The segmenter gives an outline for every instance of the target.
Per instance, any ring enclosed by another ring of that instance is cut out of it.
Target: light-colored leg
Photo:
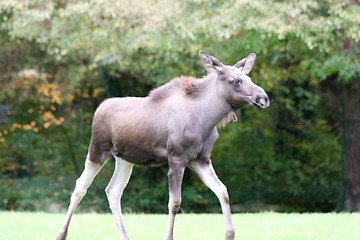
[[[169,188],[169,202],[168,206],[169,210],[169,217],[166,235],[165,236],[165,240],[173,240],[173,232],[175,217],[180,207],[181,201],[181,188],[185,167],[181,163],[177,165],[171,162],[169,162],[169,170],[168,174]]]
[[[59,231],[56,237],[56,240],[65,240],[67,235],[68,229],[69,224],[72,216],[75,211],[76,208],[86,193],[88,188],[92,182],[95,177],[101,169],[103,166],[103,164],[98,164],[90,161],[87,156],[87,158],[85,162],[85,168],[83,172],[76,182],[76,186],[73,192],[70,200],[70,204],[68,209],[64,224],[63,225]]]
[[[116,161],[115,171],[105,191],[107,195],[110,207],[111,210],[115,218],[115,220],[119,233],[121,240],[127,240],[129,239],[125,230],[125,229],[122,217],[121,207],[120,200],[124,189],[128,183],[129,179],[131,175],[134,164],[127,162],[120,158],[115,157]]]
[[[210,159],[205,160],[198,160],[189,162],[189,167],[193,169],[197,174],[202,181],[215,193],[219,200],[221,205],[223,215],[225,219],[226,233],[226,240],[234,240],[234,228],[232,224],[231,218],[231,214],[227,189],[223,183],[219,180],[214,170]]]

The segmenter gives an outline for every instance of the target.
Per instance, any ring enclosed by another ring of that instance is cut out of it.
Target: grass
[[[295,213],[287,214],[268,212],[270,213],[233,214],[232,218],[236,233],[235,239],[250,240],[262,239],[267,240],[326,240],[335,240],[360,239],[360,214],[343,213],[339,214],[331,213],[323,214],[319,213],[305,214],[299,214]],[[63,222],[65,214],[36,213],[22,212],[0,212],[0,240],[44,240],[55,239],[56,234]],[[177,214],[174,236],[175,240],[197,240],[201,239],[214,240],[224,239],[225,233],[223,217],[219,214]],[[119,239],[112,214],[75,214],[70,225],[68,240]],[[130,240],[156,240],[163,239],[166,231],[167,215],[125,214],[124,220]]]

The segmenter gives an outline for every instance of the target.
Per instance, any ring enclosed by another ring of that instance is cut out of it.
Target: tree
[[[343,84],[342,100],[343,104],[344,130],[343,156],[344,166],[344,199],[345,197],[344,208],[348,211],[360,211],[360,72],[356,69],[356,74],[350,82]],[[360,55],[355,54],[353,40],[347,37],[345,40],[343,49],[345,56],[351,59],[355,58]]]
[[[305,66],[311,81],[315,84],[333,76],[343,84],[342,96],[335,96],[342,100],[343,124],[343,139],[344,185],[345,206],[344,211],[360,211],[360,156],[359,152],[360,146],[360,101],[360,76],[359,70],[360,64],[359,60],[360,54],[359,44],[360,36],[360,2],[355,0],[335,1],[250,1],[246,3],[239,3],[238,8],[246,9],[243,15],[245,28],[263,32],[263,40],[275,35],[281,41],[297,38],[311,50],[311,59],[304,57],[299,64]]]

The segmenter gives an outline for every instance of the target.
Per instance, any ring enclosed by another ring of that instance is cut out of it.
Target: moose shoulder
[[[65,239],[71,217],[95,176],[110,157],[114,156],[116,160],[116,167],[112,178],[106,189],[110,207],[115,218],[121,240],[128,239],[122,219],[120,201],[122,193],[129,180],[132,171],[133,165],[153,165],[169,162],[168,178],[169,182],[169,220],[165,240],[173,239],[173,228],[175,216],[180,206],[181,200],[181,185],[184,171],[187,166],[196,172],[202,181],[216,194],[219,199],[225,219],[227,240],[234,239],[234,230],[231,222],[229,201],[226,188],[217,177],[211,163],[210,157],[213,146],[218,137],[217,124],[223,125],[232,120],[237,120],[233,110],[249,105],[257,109],[269,107],[269,100],[264,90],[253,83],[247,75],[253,67],[256,55],[252,54],[232,66],[225,65],[204,51],[200,51],[199,55],[203,65],[209,74],[201,79],[185,76],[179,77],[162,86],[151,91],[147,97],[143,98],[130,97],[126,98],[111,98],[104,101],[98,108],[95,113],[92,126],[92,135],[84,171],[77,181],[64,224],[57,235],[57,239]]]

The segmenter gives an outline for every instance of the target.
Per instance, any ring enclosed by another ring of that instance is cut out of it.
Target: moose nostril
[[[263,107],[264,106],[268,107],[270,104],[269,98],[267,96],[266,98],[265,96],[264,101]]]
[[[264,102],[267,100],[260,98],[262,97],[257,97],[255,101],[256,103],[263,107],[265,104]]]
[[[269,99],[266,93],[262,93],[258,95],[257,95],[254,100],[253,100],[255,104],[262,108],[268,107],[270,104]]]

